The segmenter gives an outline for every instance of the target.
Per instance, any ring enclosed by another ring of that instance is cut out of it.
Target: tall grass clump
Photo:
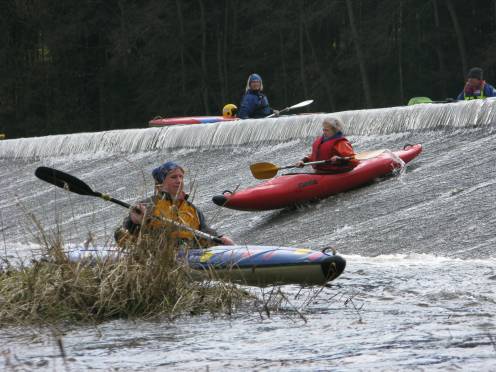
[[[120,251],[114,251],[110,256],[92,257],[75,260],[68,255],[60,236],[55,234],[51,239],[45,233],[42,238],[43,253],[41,257],[15,265],[4,259],[0,275],[0,323],[50,323],[62,321],[97,322],[117,318],[148,318],[164,317],[172,320],[179,316],[204,313],[221,314],[232,314],[244,301],[249,301],[250,297],[247,292],[228,282],[215,280],[198,281],[193,278],[187,264],[178,255],[179,250],[177,244],[168,239],[169,233],[159,234],[144,234]]]

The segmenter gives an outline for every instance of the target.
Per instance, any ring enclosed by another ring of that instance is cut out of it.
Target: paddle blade
[[[46,167],[38,167],[35,172],[36,177],[44,181],[52,184],[56,186],[81,195],[100,196],[100,194],[93,191],[87,184],[75,177],[66,173],[52,168]]]
[[[276,165],[271,163],[265,162],[261,162],[263,163],[257,163],[250,165],[250,169],[252,173],[253,176],[258,179],[268,179],[274,177],[277,173],[280,168]]]
[[[307,106],[311,104],[312,102],[313,104],[313,100],[308,100],[301,102],[290,107],[287,109],[293,109]]]
[[[362,152],[355,155],[355,159],[360,160],[365,160],[369,159],[374,158],[382,154],[387,150],[384,149],[378,149],[380,150],[375,150]]]

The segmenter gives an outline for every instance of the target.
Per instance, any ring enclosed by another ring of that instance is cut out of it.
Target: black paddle
[[[93,191],[88,185],[79,179],[71,175],[53,168],[43,167],[38,167],[35,172],[35,175],[40,179],[59,187],[78,194],[83,195],[99,197],[103,199],[122,206],[129,209],[131,205],[122,201],[113,198],[108,195]]]
[[[81,195],[92,196],[98,197],[129,209],[131,205],[122,201],[113,198],[109,195],[94,191],[85,183],[81,180],[71,175],[53,168],[45,167],[38,167],[35,172],[36,177],[44,181],[56,186]],[[212,241],[216,243],[223,244],[221,239],[201,231],[197,230],[173,220],[162,218],[161,219],[180,228],[191,232],[198,237]]]

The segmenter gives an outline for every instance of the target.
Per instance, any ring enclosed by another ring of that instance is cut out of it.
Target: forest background
[[[457,96],[462,89],[467,70],[474,66],[482,67],[489,83],[496,79],[496,0],[275,0],[271,1],[211,0],[84,0],[76,1],[44,0],[0,0],[0,132],[11,138],[88,131],[146,127],[148,120],[156,116],[218,115],[225,103],[239,104],[249,73],[256,72],[261,75],[272,107],[280,109],[307,99],[316,100],[309,110],[313,112],[326,112],[405,105],[412,96],[427,96],[438,100]]]

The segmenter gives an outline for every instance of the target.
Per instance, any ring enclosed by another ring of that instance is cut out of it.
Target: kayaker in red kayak
[[[119,242],[128,238],[136,237],[144,226],[150,230],[171,229],[170,236],[182,243],[187,243],[190,247],[200,245],[197,239],[191,231],[183,230],[179,228],[171,228],[171,224],[160,220],[160,217],[171,220],[211,235],[218,236],[222,241],[224,245],[233,245],[234,243],[227,235],[218,235],[216,231],[209,227],[202,212],[194,205],[188,201],[188,195],[183,191],[184,169],[175,162],[169,161],[158,167],[153,170],[152,175],[155,181],[155,192],[153,196],[141,201],[131,209],[129,215],[125,219],[121,228],[116,231],[116,240]]]
[[[322,124],[322,130],[323,134],[315,140],[312,146],[312,152],[294,165],[298,167],[303,167],[304,163],[323,160],[329,160],[325,163],[312,165],[317,173],[343,173],[351,170],[358,165],[359,161],[355,159],[355,155],[351,143],[343,136],[343,124],[338,118],[326,118]]]

